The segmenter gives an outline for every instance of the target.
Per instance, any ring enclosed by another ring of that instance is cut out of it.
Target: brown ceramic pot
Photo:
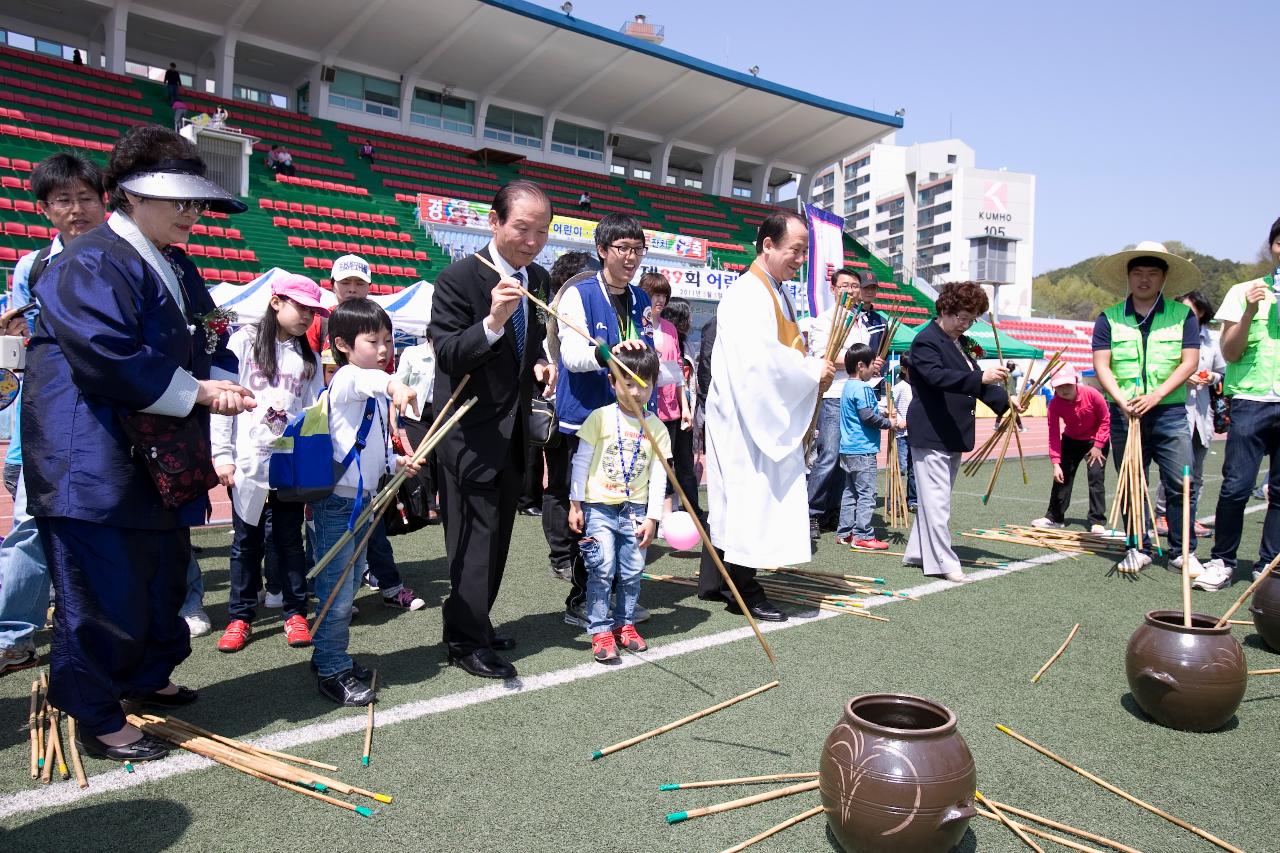
[[[1280,652],[1280,576],[1274,572],[1255,590],[1250,608],[1256,630],[1265,642],[1272,650]]]
[[[974,760],[957,728],[955,715],[944,706],[922,698],[898,694],[869,694],[849,700],[843,718],[827,738],[820,760],[820,790],[830,829],[847,853],[946,853],[959,842],[975,812],[973,807],[976,779]]]
[[[1242,649],[1227,626],[1215,629],[1216,617],[1192,613],[1192,627],[1183,627],[1183,611],[1152,611],[1130,638],[1125,661],[1128,684],[1137,703],[1153,719],[1170,728],[1193,731],[1213,731],[1225,725],[1235,713],[1245,693],[1247,676]]]

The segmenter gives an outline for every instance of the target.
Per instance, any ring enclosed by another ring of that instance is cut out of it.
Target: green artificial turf
[[[447,591],[439,528],[393,540],[405,579],[429,604],[418,614],[387,610],[365,591],[350,643],[356,658],[379,669],[380,715],[386,722],[411,704],[490,687],[499,698],[387,725],[376,731],[371,767],[360,769],[361,731],[291,749],[341,766],[340,779],[396,796],[369,820],[214,767],[0,819],[0,850],[132,850],[716,851],[819,803],[816,792],[668,826],[664,815],[763,791],[767,786],[659,792],[661,783],[815,769],[823,742],[850,697],[867,692],[907,692],[931,698],[953,709],[974,756],[985,795],[1113,837],[1149,853],[1212,850],[1207,843],[1093,785],[995,730],[1001,722],[1111,782],[1250,851],[1276,850],[1280,810],[1274,790],[1275,745],[1280,739],[1280,679],[1254,678],[1235,720],[1219,733],[1193,734],[1168,730],[1145,719],[1128,698],[1123,669],[1125,643],[1147,610],[1179,606],[1179,578],[1155,565],[1134,581],[1108,575],[1101,558],[1066,559],[872,611],[892,619],[886,624],[840,615],[767,634],[780,662],[776,674],[751,637],[617,670],[590,663],[588,640],[560,620],[568,584],[549,577],[539,520],[521,517],[494,619],[520,642],[511,657],[525,679],[584,665],[594,676],[516,695],[444,665],[438,605]],[[306,652],[285,646],[277,611],[261,611],[249,648],[235,655],[218,654],[214,644],[226,617],[228,531],[198,531],[215,634],[197,640],[177,679],[201,691],[201,701],[180,716],[231,737],[252,738],[322,722],[363,719],[363,709],[337,709],[317,695]],[[1029,459],[1029,487],[1010,463],[989,506],[979,500],[987,475],[958,481],[953,514],[956,530],[1027,521],[1044,513],[1049,464]],[[743,627],[743,622],[678,586],[647,581],[641,598],[654,615],[641,629],[656,653],[678,642]],[[26,774],[29,670],[0,680],[0,810],[18,793],[40,788]],[[814,565],[886,578],[893,589],[920,584],[920,574],[888,556],[849,553],[826,534]],[[683,728],[594,762],[591,752],[774,679],[782,686]],[[835,847],[820,816],[756,846],[759,851],[828,851]],[[1005,829],[978,817],[958,850],[1017,851],[1026,848]],[[1047,552],[956,537],[962,556],[1020,560]],[[1280,665],[1248,627],[1236,630],[1251,669]],[[698,561],[654,549],[653,572],[692,576]],[[1219,489],[1222,445],[1210,457],[1201,517],[1210,515]],[[1244,589],[1239,583],[1230,592],[1194,593],[1196,609],[1218,614]],[[1028,681],[1078,621],[1081,633],[1038,685]],[[1246,515],[1242,570],[1256,552],[1263,513]],[[1072,508],[1082,522],[1086,493],[1082,476]],[[106,762],[85,760],[89,774],[120,773]]]

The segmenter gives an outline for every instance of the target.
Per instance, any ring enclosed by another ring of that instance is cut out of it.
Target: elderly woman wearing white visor
[[[168,747],[127,724],[120,703],[123,698],[166,709],[196,701],[196,692],[177,686],[169,677],[190,652],[188,629],[179,615],[190,551],[188,527],[205,521],[210,483],[208,413],[234,414],[255,405],[250,392],[235,383],[235,359],[225,348],[226,329],[196,269],[175,243],[184,242],[206,208],[241,213],[246,205],[203,176],[204,166],[194,146],[168,129],[147,125],[129,131],[113,149],[105,177],[112,213],[107,222],[82,235],[42,277],[36,295],[42,310],[29,350],[23,414],[24,456],[30,512],[36,518],[57,596],[51,659],[50,701],[79,720],[82,746],[91,756],[135,762],[164,756]]]

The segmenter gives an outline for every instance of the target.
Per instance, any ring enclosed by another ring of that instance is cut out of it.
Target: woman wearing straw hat
[[[1190,436],[1185,408],[1187,381],[1197,368],[1201,342],[1197,317],[1185,304],[1163,297],[1166,286],[1182,293],[1200,284],[1200,273],[1191,262],[1170,252],[1160,243],[1146,240],[1135,247],[1102,259],[1091,274],[1098,285],[1129,291],[1125,300],[1102,311],[1096,320],[1092,338],[1093,362],[1099,383],[1110,398],[1111,432],[1114,459],[1118,472],[1123,462],[1132,417],[1138,420],[1143,451],[1142,478],[1154,457],[1168,497],[1169,518],[1182,518],[1182,472],[1191,462]],[[1145,534],[1141,543],[1133,542],[1116,568],[1126,572],[1138,572],[1152,562],[1150,537]],[[1180,525],[1170,525],[1169,538],[1171,555],[1169,569],[1182,571],[1182,531]],[[1189,574],[1196,578],[1202,569],[1195,555],[1196,542],[1194,528],[1189,536]],[[1190,510],[1195,515],[1195,495]]]
[[[190,259],[170,244],[184,241],[204,209],[241,213],[245,205],[202,175],[205,167],[193,145],[166,127],[144,126],[129,131],[113,148],[105,177],[112,214],[107,221],[78,238],[39,282],[41,313],[30,343],[22,425],[30,513],[36,517],[58,601],[52,644],[49,702],[79,720],[83,748],[92,756],[135,762],[164,756],[169,746],[127,724],[120,705],[122,698],[165,709],[194,702],[197,694],[170,681],[171,672],[190,654],[190,634],[179,613],[186,591],[190,525],[202,523],[209,503],[204,493],[170,510],[123,428],[126,420],[138,426],[137,414],[183,419],[195,412],[194,444],[173,446],[199,459],[201,429],[208,459],[208,413],[235,414],[254,405],[251,393],[226,377],[235,364],[214,304]]]

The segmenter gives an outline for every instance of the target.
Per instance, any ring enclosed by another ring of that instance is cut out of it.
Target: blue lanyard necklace
[[[643,437],[637,440],[636,444],[629,464],[624,457],[624,447],[621,429],[623,417],[620,404],[616,412],[616,430],[619,459],[622,470],[625,495],[629,499],[631,495],[629,484],[634,478],[638,457],[644,442]]]

